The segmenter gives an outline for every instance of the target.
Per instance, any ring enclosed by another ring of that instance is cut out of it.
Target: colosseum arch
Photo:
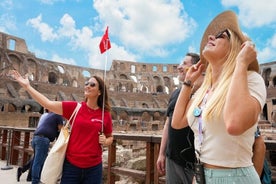
[[[83,77],[86,78],[90,78],[91,77],[91,73],[89,71],[85,70],[83,70],[82,73]]]
[[[164,85],[170,87],[171,85],[171,81],[169,77],[163,77],[164,83]]]
[[[69,78],[68,77],[64,77],[62,81],[62,85],[67,86],[71,86],[71,83]],[[73,86],[76,87],[78,86]]]
[[[161,116],[159,112],[154,112],[153,117],[154,122],[155,121],[159,120],[160,121],[161,120]]]
[[[133,92],[133,87],[134,89],[132,82],[128,82],[130,83],[127,83],[126,87],[126,91],[129,92]]]
[[[116,112],[112,110],[111,109],[111,114],[112,120],[117,120],[117,112]]]
[[[21,112],[32,112],[32,108],[31,105],[27,104],[25,105],[23,105],[22,109],[21,107]]]
[[[125,111],[121,111],[119,115],[119,121],[120,121],[124,124],[128,122],[129,120],[129,116],[127,112]]]
[[[57,74],[54,72],[49,72],[48,75],[48,79],[49,83],[56,84],[57,84]]]
[[[143,112],[141,116],[141,119],[143,122],[147,122],[151,121],[152,117],[151,116],[148,112]]]
[[[73,79],[72,83],[72,87],[78,87],[78,81],[75,79]]]
[[[3,112],[4,112],[4,104],[0,104],[0,111]]]
[[[156,88],[156,92],[159,93],[163,93],[164,91],[163,86],[162,85],[158,85]]]
[[[161,81],[160,77],[156,76],[153,77],[154,80],[154,84],[158,85],[162,82]]]
[[[270,78],[271,72],[271,68],[267,68],[263,70],[263,76],[265,83],[266,87],[270,86],[269,85]]]
[[[17,55],[13,54],[9,55],[7,55],[8,58],[6,59],[8,59],[11,64],[12,62],[13,68],[14,69],[18,71],[21,71],[19,70],[20,68],[20,64],[22,63],[20,59]]]
[[[142,84],[140,91],[146,93],[150,92],[149,91],[148,87],[143,85]]]
[[[123,79],[128,80],[128,79],[127,75],[123,74],[120,74],[120,79]]]
[[[36,61],[31,58],[29,58],[28,60],[27,58],[27,63],[28,69],[29,79],[33,81],[34,80],[38,80],[37,77],[37,65]]]
[[[8,103],[7,106],[7,112],[16,112],[17,110],[16,105],[12,104],[13,103]]]

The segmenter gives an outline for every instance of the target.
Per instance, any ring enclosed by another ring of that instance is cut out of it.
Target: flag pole
[[[110,48],[111,48],[111,46],[108,34],[108,25],[107,27],[104,34],[99,46],[100,48],[101,53],[106,52],[105,54],[105,62],[103,78],[104,83],[103,96],[102,118],[102,122],[101,133],[103,133],[104,125],[104,116],[105,104],[106,86],[105,81],[106,83],[106,70],[108,58],[108,53],[106,51]],[[103,45],[101,45],[102,43]],[[103,48],[101,47],[103,46]]]
[[[108,56],[107,58],[107,51],[105,54],[105,59],[104,74],[103,79],[104,83],[103,100],[102,117],[102,128],[101,132],[103,133],[104,119],[104,114],[105,100],[105,93],[106,93],[105,91],[106,85],[105,81],[106,77],[106,72],[107,60]],[[107,41],[109,40],[104,41],[106,42],[104,45],[105,46],[105,50],[107,49]]]

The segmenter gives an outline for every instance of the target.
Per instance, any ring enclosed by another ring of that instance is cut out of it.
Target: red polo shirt
[[[96,110],[91,109],[87,106],[85,102],[81,102],[81,107],[77,115],[74,123],[72,129],[66,155],[67,160],[72,164],[78,167],[82,168],[86,168],[91,167],[97,165],[102,162],[102,148],[99,142],[99,134],[102,130],[102,109],[100,108]],[[75,108],[78,102],[72,101],[62,101],[63,112],[63,116],[67,119],[69,119]],[[111,114],[105,110],[104,115],[104,121],[103,130],[104,134],[112,134],[112,121]]]

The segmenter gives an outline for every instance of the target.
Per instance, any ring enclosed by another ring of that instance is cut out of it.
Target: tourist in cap
[[[254,141],[254,133],[257,128],[257,123],[266,100],[266,88],[263,79],[259,73],[259,67],[257,59],[257,52],[253,43],[244,36],[239,26],[237,17],[235,13],[231,11],[225,11],[215,17],[208,26],[203,35],[200,47],[200,55],[201,61],[197,64],[190,68],[185,77],[185,81],[176,104],[172,121],[172,127],[177,128],[183,126],[190,126],[194,133],[195,139],[195,147],[197,155],[196,174],[197,182],[206,182],[207,184],[228,183],[245,184],[243,183],[260,184],[260,179],[253,165],[252,158],[253,153],[252,149]],[[206,66],[206,71],[204,80],[201,86],[197,91],[192,99],[190,99],[193,83],[201,74]]]

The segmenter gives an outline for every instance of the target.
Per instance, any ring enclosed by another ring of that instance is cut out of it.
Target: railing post
[[[27,148],[29,148],[30,142],[29,143],[30,139],[30,132],[24,132],[24,136],[23,151],[23,158],[22,165],[24,165],[29,159],[29,153],[27,152],[26,151]]]
[[[116,162],[116,147],[117,141],[115,138],[113,142],[108,148],[108,160],[107,177],[107,181],[108,179],[107,183],[110,184],[115,184],[115,173],[114,175],[111,171],[112,165],[113,167]]]
[[[3,170],[8,170],[13,168],[13,167],[9,165],[11,152],[11,137],[12,129],[8,129],[7,132],[8,130],[8,145],[5,147],[8,149],[8,153],[6,155],[6,160],[7,158],[6,165],[7,166],[0,168]]]
[[[153,175],[154,169],[154,144],[151,142],[147,142],[146,145],[146,182],[144,183],[149,184],[151,184],[152,183],[154,179]]]
[[[1,146],[2,144],[1,149],[2,151],[1,156],[1,160],[5,160],[6,158],[7,150],[8,146],[7,142],[8,138],[8,131],[9,133],[8,129],[1,129],[2,137],[2,141]]]
[[[12,147],[13,149],[11,149],[11,163],[14,165],[18,165],[19,155],[19,151],[18,149],[14,149],[14,148],[15,146],[19,146],[20,145],[21,137],[21,132],[18,130],[13,130],[12,141]]]
[[[157,163],[158,156],[159,154],[160,144],[156,143],[154,145],[154,163]],[[157,170],[156,164],[154,164],[154,183],[157,184],[159,183],[159,174]]]

